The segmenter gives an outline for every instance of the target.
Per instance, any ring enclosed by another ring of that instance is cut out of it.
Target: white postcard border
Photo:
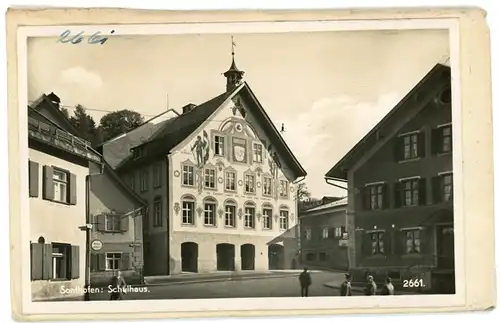
[[[455,253],[455,271],[456,295],[420,295],[385,297],[343,297],[280,298],[216,299],[157,300],[142,300],[138,302],[73,302],[69,303],[57,302],[32,302],[29,266],[22,266],[22,305],[24,314],[67,314],[90,313],[134,313],[175,312],[179,313],[192,312],[300,310],[358,309],[369,308],[419,308],[460,307],[466,305],[465,294],[465,275],[465,248],[463,202],[463,176],[456,176],[454,180],[454,191],[460,194],[460,198],[456,198],[454,208],[454,226],[456,234]],[[18,28],[18,59],[19,129],[26,129],[27,119],[27,41],[27,37],[58,37],[65,29],[83,30],[86,36],[98,31],[105,35],[111,30],[115,30],[115,35],[209,34],[299,32],[383,30],[404,29],[421,30],[444,29],[449,30],[450,50],[450,62],[452,73],[453,110],[452,115],[453,123],[461,126],[454,127],[453,143],[454,147],[453,165],[454,173],[462,174],[462,154],[462,113],[460,89],[460,71],[458,22],[454,19],[440,19],[351,20],[343,21],[324,21],[217,23],[197,23],[149,25],[145,24],[127,25],[93,25],[22,27]],[[21,166],[19,199],[26,202],[21,203],[20,221],[22,246],[20,246],[22,263],[29,263],[29,244],[23,242],[29,241],[29,214],[27,169]],[[19,144],[20,160],[26,160],[28,155],[28,144]],[[19,131],[19,143],[27,143],[27,131]]]

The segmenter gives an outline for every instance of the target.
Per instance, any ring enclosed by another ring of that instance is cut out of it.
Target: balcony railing
[[[102,163],[101,157],[96,153],[88,150],[91,148],[91,143],[85,140],[72,135],[53,126],[31,117],[28,117],[28,129],[29,137],[48,144],[68,152],[99,163]]]

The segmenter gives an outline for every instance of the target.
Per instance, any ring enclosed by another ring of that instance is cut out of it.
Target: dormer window
[[[144,146],[140,146],[133,149],[133,153],[134,159],[138,159],[144,156],[145,148]]]

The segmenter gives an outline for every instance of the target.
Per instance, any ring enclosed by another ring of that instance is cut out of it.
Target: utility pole
[[[90,238],[92,227],[90,216],[90,195],[91,175],[87,175],[85,184],[86,190],[85,196],[86,201],[86,205],[85,209],[86,213],[86,224],[84,228],[86,236],[85,239],[85,280],[84,291],[85,289],[84,297],[84,301],[90,301],[90,264],[91,260],[90,243]]]

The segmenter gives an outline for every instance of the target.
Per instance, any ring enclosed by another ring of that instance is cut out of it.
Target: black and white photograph
[[[373,299],[409,302],[434,295],[457,297],[463,270],[460,242],[464,236],[461,213],[456,212],[461,186],[461,139],[459,106],[458,65],[452,29],[439,22],[410,28],[387,24],[380,27],[348,28],[339,23],[334,27],[283,26],[227,28],[220,24],[165,28],[148,33],[149,25],[135,32],[132,25],[54,26],[26,31],[24,72],[26,77],[24,100],[26,134],[19,137],[28,157],[25,173],[26,219],[21,243],[30,256],[23,257],[23,284],[33,304],[69,306],[80,303],[142,304],[134,301],[160,300],[247,301],[263,302],[267,299],[313,303],[312,299],[351,300],[349,304]]]

